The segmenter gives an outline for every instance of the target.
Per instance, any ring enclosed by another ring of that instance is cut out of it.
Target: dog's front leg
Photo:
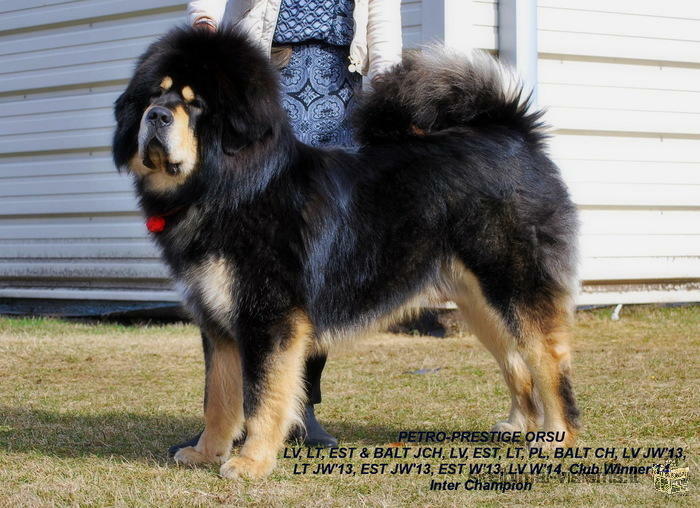
[[[273,323],[264,323],[259,320],[248,320],[242,315],[239,328],[241,335],[241,350],[243,369],[244,408],[246,420],[246,440],[239,454],[223,464],[220,471],[222,476],[232,478],[243,476],[251,478],[260,478],[269,475],[276,463],[276,457],[292,424],[300,420],[300,411],[304,396],[303,381],[303,367],[312,339],[312,327],[306,314],[295,309]]]
[[[241,360],[238,345],[232,337],[223,337],[213,334],[203,334],[205,361],[205,396],[204,407],[205,429],[195,446],[187,446],[178,450],[174,457],[176,461],[185,464],[214,463],[223,463],[229,458],[232,441],[243,432],[243,418]]]

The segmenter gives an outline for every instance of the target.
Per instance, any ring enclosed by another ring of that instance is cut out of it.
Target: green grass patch
[[[700,307],[625,306],[620,321],[610,321],[611,308],[578,313],[574,344],[574,381],[584,421],[579,446],[678,446],[686,448],[691,478],[690,490],[685,496],[668,496],[655,490],[649,477],[636,484],[542,483],[527,493],[437,492],[428,490],[429,478],[418,475],[396,476],[293,475],[293,459],[281,459],[272,477],[261,482],[231,481],[220,478],[215,467],[180,468],[166,458],[167,447],[201,430],[203,365],[198,331],[191,325],[128,325],[35,318],[0,319],[0,506],[219,506],[458,506],[545,505],[562,506],[699,505],[697,445],[700,428],[698,382],[700,343]],[[510,399],[495,362],[474,338],[466,335],[442,339],[404,335],[378,334],[358,343],[346,344],[331,352],[324,379],[324,402],[316,408],[318,415],[343,446],[373,447],[395,442],[400,430],[486,430],[506,416]],[[438,372],[417,376],[411,371],[440,367]],[[361,458],[348,461],[359,466]]]

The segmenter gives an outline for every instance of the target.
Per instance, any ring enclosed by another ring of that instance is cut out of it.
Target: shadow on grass
[[[33,453],[62,457],[83,457],[87,456],[116,457],[132,460],[139,460],[164,464],[169,462],[167,451],[169,447],[187,440],[203,429],[202,418],[169,414],[144,414],[124,412],[113,412],[93,414],[80,414],[34,409],[22,409],[0,406],[0,452]],[[346,443],[370,445],[381,445],[396,441],[399,431],[406,429],[398,427],[387,427],[356,422],[352,423],[324,421],[328,430],[338,437],[341,447]]]
[[[168,414],[144,414],[124,412],[114,412],[91,414],[81,414],[32,409],[22,409],[0,406],[0,451],[11,452],[36,453],[64,457],[99,456],[121,457],[125,459],[155,461],[162,464],[168,462],[167,450],[169,446],[178,443],[200,431],[203,425],[201,418]]]
[[[403,426],[396,426],[374,425],[370,423],[358,422],[334,422],[323,419],[322,423],[329,432],[337,438],[339,442],[339,446],[343,446],[348,443],[372,446],[378,446],[397,441],[399,432],[413,429],[408,429]]]

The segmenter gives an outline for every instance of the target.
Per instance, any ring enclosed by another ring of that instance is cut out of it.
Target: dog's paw
[[[503,421],[495,424],[492,428],[492,432],[523,432],[526,430],[519,426],[508,421]]]
[[[174,455],[174,459],[177,463],[185,465],[193,465],[209,463],[221,464],[221,463],[225,462],[227,457],[223,455],[216,455],[212,456],[199,452],[195,447],[190,446],[179,449]]]
[[[258,479],[263,478],[269,475],[275,466],[275,459],[264,461],[255,460],[242,456],[237,456],[224,463],[220,469],[220,475],[223,477],[233,479],[242,477],[252,479]]]

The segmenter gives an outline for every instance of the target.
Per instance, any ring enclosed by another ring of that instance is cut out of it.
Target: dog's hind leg
[[[576,405],[571,384],[569,341],[572,317],[572,310],[568,295],[561,295],[558,299],[550,296],[534,296],[529,304],[518,304],[511,300],[509,307],[514,310],[510,325],[502,312],[489,303],[476,276],[456,262],[453,271],[454,299],[464,314],[470,327],[498,360],[511,392],[512,404],[509,420],[497,425],[498,430],[532,430],[542,427],[544,431],[566,432],[564,445],[570,445],[574,441],[579,425],[579,412]]]
[[[517,340],[508,329],[500,315],[487,301],[481,291],[478,281],[474,275],[460,267],[456,273],[455,286],[453,297],[470,329],[496,359],[500,367],[511,394],[511,406],[508,420],[495,424],[494,429],[499,431],[524,432],[537,429],[542,423],[542,408],[533,385],[533,381],[529,369],[518,348]]]
[[[205,352],[206,364],[204,414],[205,420],[205,428],[196,445],[179,449],[173,458],[178,462],[186,464],[209,463],[222,463],[229,458],[232,441],[243,432],[243,415],[241,362],[238,345],[232,340],[213,338],[210,333],[206,338]]]
[[[304,396],[303,371],[305,359],[311,348],[312,336],[312,326],[306,314],[298,310],[290,313],[279,322],[266,326],[257,319],[241,318],[242,349],[244,384],[244,406],[246,418],[246,440],[238,456],[232,458],[222,466],[220,472],[222,476],[230,478],[241,477],[258,478],[267,476],[275,466],[277,455],[292,425],[301,422],[300,414]]]
[[[571,381],[570,339],[572,324],[572,311],[567,297],[543,305],[527,307],[519,312],[523,336],[521,352],[533,378],[541,399],[544,411],[544,422],[543,426],[545,431],[565,431],[566,435],[563,445],[572,446],[580,427],[579,410],[576,404]]]

